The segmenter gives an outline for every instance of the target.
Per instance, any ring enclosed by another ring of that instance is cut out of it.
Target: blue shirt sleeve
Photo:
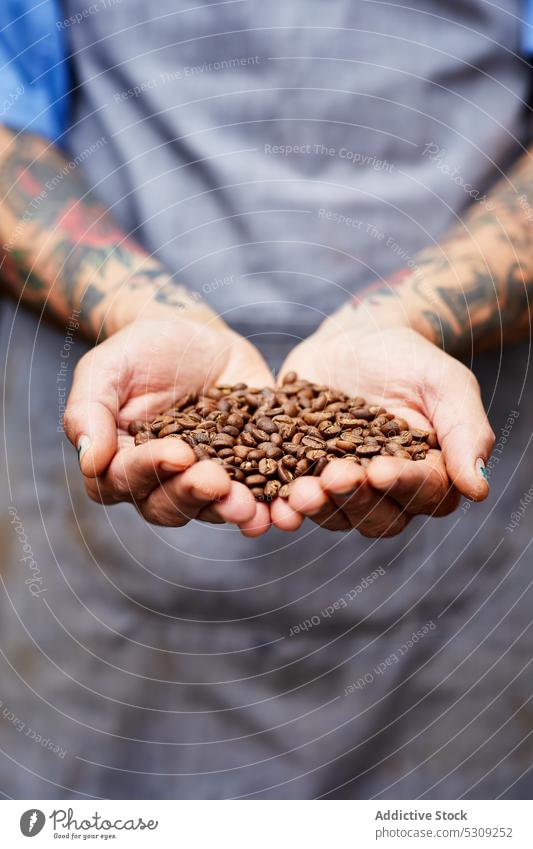
[[[523,9],[522,43],[523,53],[528,56],[533,56],[533,0],[524,0]]]
[[[16,131],[23,130],[42,135],[56,142],[64,132],[67,120],[68,82],[63,36],[61,32],[58,0],[0,0],[0,122]]]

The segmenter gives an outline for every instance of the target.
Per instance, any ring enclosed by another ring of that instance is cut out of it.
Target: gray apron
[[[533,524],[530,432],[533,416],[527,348],[507,349],[473,363],[501,446],[491,466],[492,498],[481,506],[465,502],[453,516],[436,521],[420,516],[401,537],[383,541],[321,531],[308,522],[292,536],[274,530],[261,540],[245,540],[232,526],[191,525],[179,530],[147,526],[127,504],[103,509],[85,498],[74,451],[60,432],[61,409],[73,366],[86,349],[73,325],[56,330],[7,302],[2,311],[5,425],[2,585],[0,621],[0,791],[17,798],[358,798],[531,797],[533,752],[531,536]],[[438,237],[518,157],[530,138],[529,67],[519,54],[521,3],[510,0],[505,10],[483,0],[424,0],[411,9],[400,3],[278,0],[229,3],[123,0],[68,27],[75,95],[68,151],[83,156],[83,173],[123,226],[238,329],[254,340],[276,368],[289,348],[367,282],[410,264],[415,252]],[[83,8],[84,0],[64,0],[65,19]]]

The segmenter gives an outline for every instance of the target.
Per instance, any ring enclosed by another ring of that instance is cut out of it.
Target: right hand
[[[105,504],[131,501],[147,521],[157,525],[182,526],[192,519],[236,523],[245,535],[258,536],[269,528],[269,506],[256,502],[245,485],[232,481],[219,465],[208,460],[196,464],[193,450],[179,439],[154,439],[136,447],[128,431],[128,424],[134,419],[149,420],[172,405],[175,399],[189,392],[200,392],[215,384],[246,382],[252,386],[273,385],[274,380],[264,360],[252,344],[220,323],[211,325],[173,316],[167,320],[137,320],[117,332],[86,354],[77,365],[64,417],[65,432],[77,450],[87,492],[92,500]]]
[[[292,351],[282,368],[281,374],[294,370],[303,378],[341,390],[352,396],[361,396],[406,420],[409,426],[436,433],[441,450],[430,450],[425,460],[415,462],[388,456],[375,456],[366,468],[341,460],[332,461],[319,477],[305,476],[294,481],[288,501],[277,499],[270,508],[273,524],[285,530],[295,530],[306,517],[331,530],[348,530],[356,528],[367,537],[393,536],[401,532],[415,514],[445,516],[457,508],[460,494],[479,502],[488,496],[489,485],[482,471],[494,444],[494,435],[486,417],[476,379],[466,367],[415,331],[401,324],[375,329],[369,321],[362,325],[354,318],[343,327],[328,323]]]

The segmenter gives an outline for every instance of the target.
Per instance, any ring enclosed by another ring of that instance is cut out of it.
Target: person
[[[530,437],[528,352],[532,181],[527,29],[517,0],[505,10],[481,0],[452,10],[441,0],[426,0],[417,10],[394,4],[298,3],[187,5],[161,0],[149,9],[137,0],[84,7],[82,0],[6,5],[2,41],[6,75],[0,154],[6,481],[2,615],[1,792],[14,798],[401,798],[526,797],[530,791],[530,514],[516,507],[529,488]],[[286,371],[377,400],[413,424],[434,427],[441,447],[420,464],[378,457],[366,469],[334,461],[317,477],[298,480],[288,500],[261,504],[210,461],[194,465],[191,451],[175,439],[134,447],[126,429],[130,419],[153,415],[183,392],[222,382],[272,383]],[[62,428],[79,452],[79,466],[65,444]]]

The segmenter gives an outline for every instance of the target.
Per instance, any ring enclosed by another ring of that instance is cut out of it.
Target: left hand
[[[306,516],[329,530],[357,529],[366,537],[388,537],[400,533],[415,514],[447,515],[457,507],[461,494],[476,501],[485,499],[490,491],[483,470],[494,443],[494,437],[482,405],[478,383],[471,371],[415,331],[403,326],[372,329],[353,323],[334,329],[330,322],[295,348],[284,363],[280,376],[293,369],[300,377],[341,390],[352,396],[362,395],[369,403],[377,403],[406,420],[409,426],[435,432],[442,450],[430,450],[425,460],[415,462],[386,456],[375,456],[366,468],[341,460],[331,461],[320,477],[303,477],[293,482],[289,501],[278,499],[270,506],[273,524],[286,530],[295,530]]]

